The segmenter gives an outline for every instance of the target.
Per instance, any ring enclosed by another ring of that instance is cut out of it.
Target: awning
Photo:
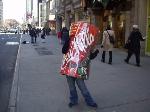
[[[109,10],[113,10],[115,8],[118,10],[123,11],[130,10],[132,5],[131,2],[132,1],[122,0],[85,0],[86,5],[85,8],[86,9],[87,8],[91,8],[93,10],[103,10],[104,9]]]
[[[132,2],[131,1],[123,0],[102,0],[102,2],[106,10],[113,10],[115,8],[120,11],[125,11],[130,10],[132,6]]]
[[[110,0],[101,0],[102,3],[105,8]]]

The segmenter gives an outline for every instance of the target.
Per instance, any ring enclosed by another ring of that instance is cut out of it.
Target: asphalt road
[[[11,87],[12,83],[13,75],[15,68],[15,66],[17,55],[20,42],[21,35],[19,34],[0,34],[0,112],[6,112],[7,110],[9,99]]]

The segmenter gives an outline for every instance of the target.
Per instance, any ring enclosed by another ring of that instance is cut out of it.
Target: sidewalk
[[[96,111],[93,108],[87,107],[82,96],[79,91],[79,105],[72,108],[68,108],[69,97],[69,93],[66,78],[60,75],[59,71],[62,58],[61,50],[61,46],[59,42],[55,36],[48,36],[46,39],[46,43],[42,43],[39,37],[37,44],[21,44],[17,61],[13,85],[11,93],[9,108],[9,112],[150,112],[150,77],[150,57],[142,57],[141,60],[142,67],[138,67],[134,66],[135,60],[134,55],[130,62],[134,64],[127,64],[122,61],[126,57],[126,53],[122,51],[116,49],[113,53],[113,64],[101,63],[100,61],[101,53],[91,64],[91,74],[90,78],[86,83],[90,92],[97,103],[98,103],[99,107]],[[22,40],[26,39],[30,41],[29,36],[23,34]]]

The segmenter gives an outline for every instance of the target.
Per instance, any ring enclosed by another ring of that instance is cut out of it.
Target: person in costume
[[[72,106],[74,106],[78,104],[78,96],[76,88],[76,84],[75,86],[76,83],[79,89],[80,89],[81,93],[83,96],[87,105],[91,107],[97,108],[98,106],[96,102],[95,102],[86,86],[85,81],[84,83],[84,78],[80,78],[74,77],[67,75],[66,76],[67,82],[69,87],[70,93],[70,101],[68,105],[71,109]],[[65,43],[62,48],[62,53],[65,54],[67,53],[69,49],[70,39],[69,37],[68,39]],[[97,56],[97,55],[99,52],[99,50],[97,49],[95,50],[93,51],[95,52],[91,52],[89,56],[86,58],[93,59]]]

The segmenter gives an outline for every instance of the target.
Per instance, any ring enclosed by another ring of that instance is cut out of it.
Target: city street
[[[10,93],[11,88],[12,84],[13,76],[15,67],[16,59],[18,51],[20,40],[21,35],[7,34],[0,34],[0,112],[6,112],[8,106]]]
[[[130,61],[130,64],[125,64],[124,59],[127,55],[125,50],[121,49],[114,49],[113,54],[113,61],[112,65],[107,64],[101,62],[101,51],[96,59],[92,60],[91,66],[90,77],[86,82],[88,88],[98,105],[98,109],[94,109],[87,106],[84,100],[79,91],[79,104],[71,108],[68,107],[69,99],[69,91],[66,80],[65,76],[59,74],[62,57],[61,46],[56,36],[48,36],[46,39],[46,43],[42,43],[41,38],[38,38],[37,44],[21,44],[20,48],[19,55],[17,62],[16,70],[11,93],[9,105],[9,112],[150,112],[150,74],[149,76],[150,68],[150,58],[145,56],[141,56],[141,67],[135,67],[135,57],[133,56]],[[30,41],[30,37],[24,34],[22,40]],[[108,54],[106,57],[108,58]]]
[[[20,0],[0,0],[0,112],[150,112],[150,0]]]

